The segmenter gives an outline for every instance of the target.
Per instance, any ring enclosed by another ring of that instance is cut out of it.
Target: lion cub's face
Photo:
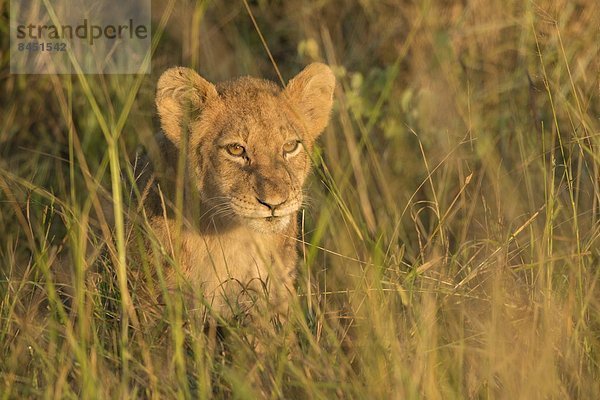
[[[311,64],[289,82],[283,91],[272,82],[247,77],[215,86],[188,68],[173,68],[166,71],[159,80],[156,100],[164,134],[176,144],[180,144],[183,132],[190,132],[187,155],[188,167],[202,200],[203,216],[243,224],[261,232],[278,232],[288,227],[302,203],[302,186],[310,168],[309,154],[316,139],[328,123],[335,80],[329,68],[322,64]]]

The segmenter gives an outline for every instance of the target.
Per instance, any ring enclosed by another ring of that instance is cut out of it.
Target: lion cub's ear
[[[301,115],[305,118],[306,126],[309,135],[315,138],[322,132],[328,123],[333,101],[333,93],[335,86],[335,78],[331,70],[327,65],[320,63],[312,63],[303,70],[290,81],[285,90],[286,94]]]
[[[177,145],[179,143],[182,130],[187,129],[186,123],[198,117],[201,112],[208,102],[218,97],[215,86],[200,76],[192,69],[181,67],[175,67],[167,70],[160,77],[157,85],[156,98],[156,104],[161,123],[162,128],[166,136]]]

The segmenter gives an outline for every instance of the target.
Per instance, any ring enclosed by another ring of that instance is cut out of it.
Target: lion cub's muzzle
[[[243,220],[245,224],[251,228],[260,232],[276,232],[284,230],[293,219],[293,215],[299,210],[302,201],[302,197],[301,193],[297,193],[291,198],[284,198],[283,201],[275,202],[272,198],[262,199],[258,196],[252,197],[232,197],[230,201],[231,208],[237,216]]]
[[[295,194],[291,199],[287,197],[280,199],[272,197],[261,198],[255,195],[254,199],[234,197],[231,200],[231,205],[234,212],[241,217],[262,219],[288,216],[297,212],[300,207],[301,203],[300,195]]]

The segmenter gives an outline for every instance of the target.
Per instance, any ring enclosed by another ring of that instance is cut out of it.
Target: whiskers
[[[256,221],[263,219],[260,215],[265,213],[265,210],[253,208],[250,200],[227,196],[216,196],[203,199],[204,207],[199,210],[199,217],[193,218],[198,221],[202,221],[231,220],[237,217],[245,217],[251,219],[258,219],[252,222],[253,224],[260,223]],[[274,216],[279,218],[286,217],[290,215],[296,215],[302,208],[306,209],[310,209],[312,200],[304,190],[299,190],[294,193],[294,197],[287,202],[286,206],[279,209],[280,214]],[[270,217],[270,215],[265,215],[264,218]]]
[[[211,204],[210,208],[203,211],[199,218],[200,222],[204,219],[210,220],[220,218],[225,218],[235,216],[235,213],[231,206],[231,201],[229,197],[223,196],[218,196],[210,198],[204,200],[204,203],[208,203]]]
[[[312,208],[314,205],[314,199],[309,195],[309,191],[303,188],[302,189],[301,191],[302,195],[302,199],[301,208],[308,209]]]
[[[219,209],[214,213],[210,215],[211,219],[224,218],[231,218],[236,216],[237,215],[234,210],[233,210],[229,204],[227,204],[227,205]]]

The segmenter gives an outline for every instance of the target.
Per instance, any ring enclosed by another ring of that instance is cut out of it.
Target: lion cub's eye
[[[242,157],[245,153],[245,148],[239,144],[235,143],[234,144],[230,144],[226,146],[225,147],[228,153],[233,156],[238,157]]]
[[[295,140],[293,140],[285,143],[284,142],[283,149],[284,153],[287,154],[293,153],[293,152],[297,150],[299,145],[299,141]]]

